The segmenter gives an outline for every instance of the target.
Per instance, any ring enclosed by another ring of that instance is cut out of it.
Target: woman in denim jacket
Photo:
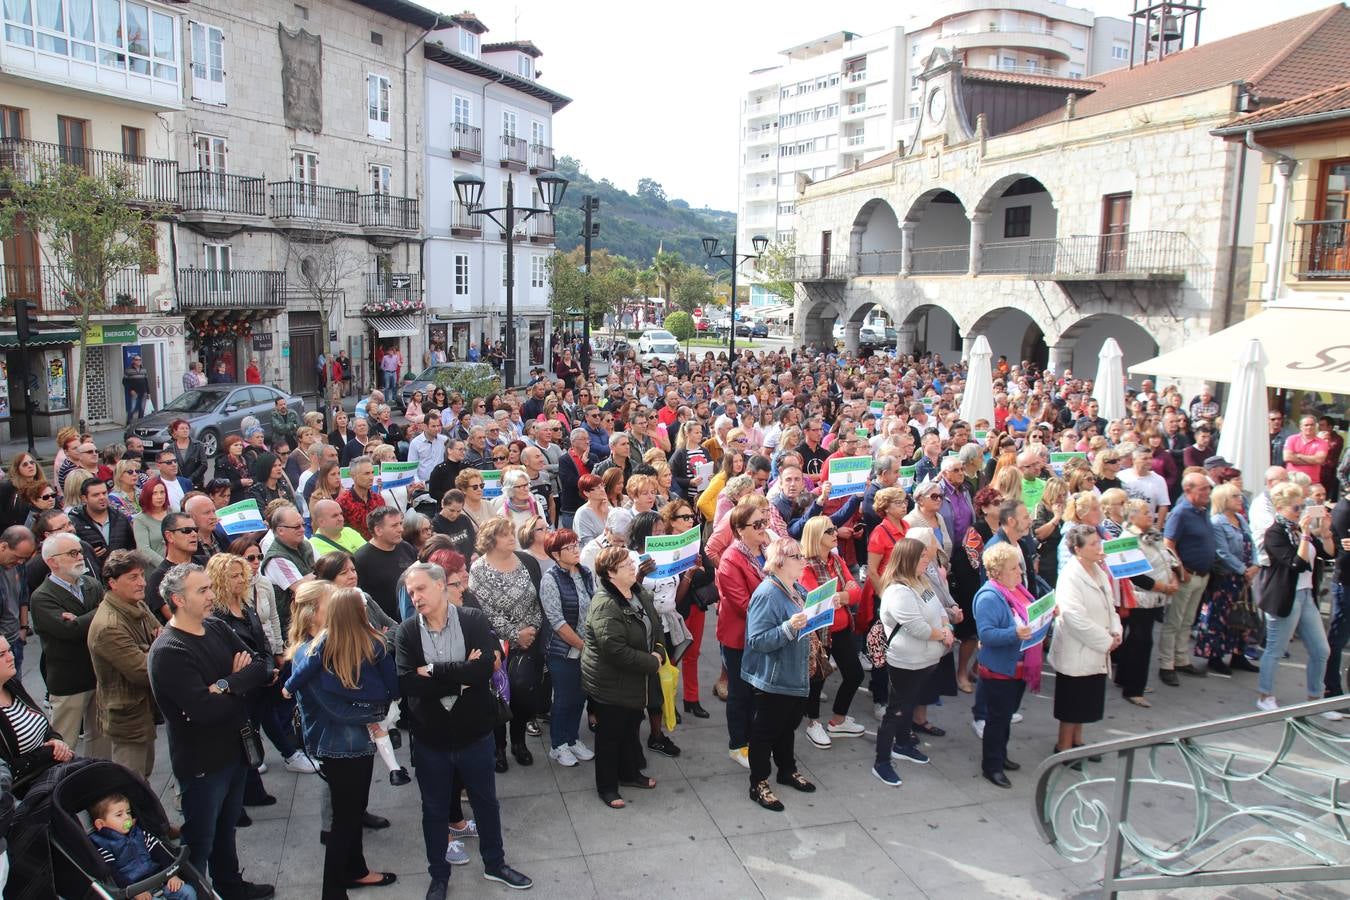
[[[1245,656],[1247,632],[1230,629],[1230,612],[1248,590],[1259,569],[1255,564],[1255,542],[1247,519],[1243,512],[1245,501],[1237,484],[1231,482],[1217,486],[1211,494],[1211,523],[1215,538],[1216,560],[1196,625],[1195,655],[1208,658],[1208,668],[1218,674],[1229,675],[1234,667],[1251,672],[1258,669]]]
[[[322,897],[326,900],[345,900],[348,888],[394,884],[395,874],[371,871],[365,863],[362,841],[362,821],[367,807],[375,750],[368,726],[381,721],[398,694],[396,665],[380,634],[370,627],[361,590],[348,588],[334,592],[327,604],[325,629],[295,650],[292,674],[284,686],[287,697],[298,693],[306,750],[319,761],[331,795],[333,820],[325,852]]]

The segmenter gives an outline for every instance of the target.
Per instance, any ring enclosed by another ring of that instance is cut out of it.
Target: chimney
[[[1064,119],[1069,120],[1075,118],[1077,94],[1071,93],[1066,98]]]

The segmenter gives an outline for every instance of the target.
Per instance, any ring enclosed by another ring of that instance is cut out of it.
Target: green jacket
[[[34,630],[42,640],[45,679],[49,693],[58,696],[68,696],[94,690],[96,686],[95,674],[87,644],[87,636],[96,610],[103,598],[103,588],[95,578],[87,574],[80,579],[83,603],[67,590],[57,585],[49,575],[31,595],[30,607]],[[70,613],[74,618],[64,619],[62,613]]]
[[[148,653],[160,623],[143,601],[132,607],[113,599],[108,599],[95,610],[87,639],[97,680],[98,712],[102,729],[111,739],[129,742],[154,741],[156,736],[156,709],[150,686],[147,664]]]
[[[598,702],[633,709],[647,708],[649,687],[661,664],[651,653],[659,650],[662,640],[661,624],[654,608],[651,594],[639,587],[634,588],[652,628],[650,637],[638,616],[627,602],[613,595],[601,584],[597,589],[589,608],[586,625],[587,636],[581,657],[582,683],[587,694]]]

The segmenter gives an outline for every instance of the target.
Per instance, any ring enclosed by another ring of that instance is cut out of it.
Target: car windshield
[[[227,392],[219,390],[197,389],[183,393],[162,407],[161,411],[195,413],[211,411],[222,401]]]
[[[655,330],[647,333],[648,339],[653,342],[674,342],[675,339],[673,335],[666,331]]]

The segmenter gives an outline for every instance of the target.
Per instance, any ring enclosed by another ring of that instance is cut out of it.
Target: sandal
[[[626,803],[622,797],[616,792],[605,792],[600,794],[601,800],[611,809],[617,810],[625,808]]]
[[[620,786],[632,787],[647,790],[653,789],[658,785],[654,778],[644,776],[639,780],[620,780]]]
[[[922,723],[912,722],[911,725],[914,730],[934,737],[942,737],[946,735],[946,731],[926,721]]]
[[[1141,696],[1124,697],[1129,702],[1139,707],[1146,708],[1151,708],[1152,704],[1148,700]]]
[[[795,771],[787,775],[779,774],[777,780],[779,784],[789,786],[803,793],[810,793],[815,792],[816,786],[812,783],[807,781],[799,772]]]
[[[974,692],[974,686],[968,681],[963,682],[958,680],[957,684],[959,692],[970,694]]]
[[[783,811],[786,807],[776,798],[766,779],[750,786],[749,793],[750,798],[763,808],[772,811]]]

